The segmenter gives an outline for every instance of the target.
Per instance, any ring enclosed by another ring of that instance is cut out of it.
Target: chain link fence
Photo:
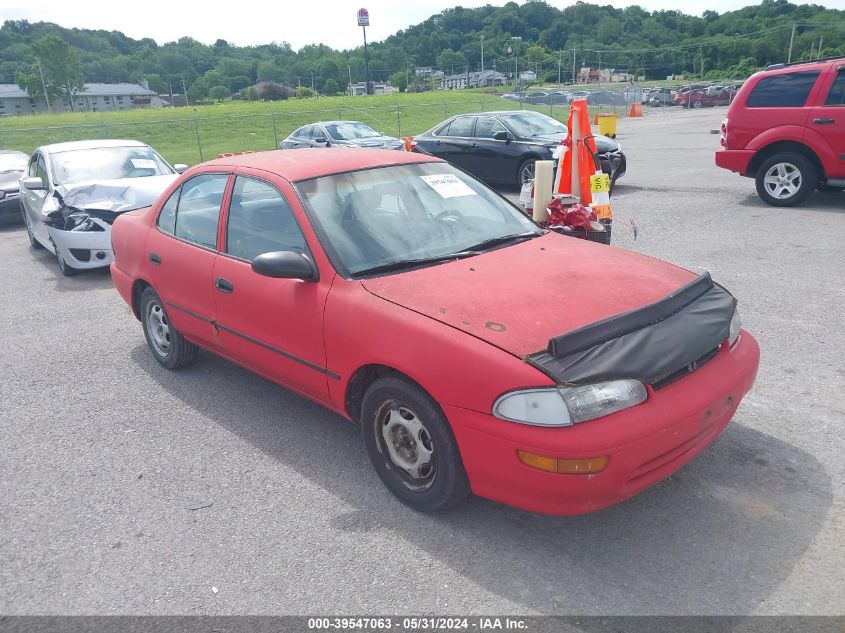
[[[553,92],[539,91],[506,95],[502,98],[493,96],[477,101],[450,101],[384,106],[351,106],[347,104],[311,110],[187,117],[151,120],[125,121],[104,117],[100,122],[81,125],[41,127],[0,128],[0,149],[14,149],[29,153],[40,145],[79,140],[102,139],[132,139],[144,142],[156,149],[172,163],[194,164],[215,158],[225,152],[260,151],[278,148],[280,142],[298,127],[321,120],[358,120],[389,136],[411,136],[427,130],[453,115],[472,112],[527,109],[541,112],[563,121],[567,119],[569,99],[574,96],[587,98],[591,114],[610,113],[623,117],[629,113],[632,103],[642,103],[647,89],[629,88],[615,93],[607,90],[578,91],[576,86],[570,90]]]

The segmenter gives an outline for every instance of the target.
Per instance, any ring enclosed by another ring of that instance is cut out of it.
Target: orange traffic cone
[[[557,185],[557,192],[570,194],[580,199],[582,204],[588,205],[592,202],[590,179],[596,169],[593,155],[597,152],[590,125],[587,102],[584,98],[571,101],[569,117],[567,125],[570,151],[566,151],[558,167],[560,174]]]
[[[628,116],[634,118],[639,117],[643,117],[643,111],[642,107],[640,103],[634,102],[631,106]]]

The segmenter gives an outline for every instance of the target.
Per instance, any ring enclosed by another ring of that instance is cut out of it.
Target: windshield
[[[27,166],[28,158],[25,154],[11,153],[9,154],[0,154],[0,173],[4,173],[14,171],[25,171]]]
[[[364,124],[359,122],[346,122],[327,124],[325,126],[330,136],[336,140],[350,140],[380,136],[382,135],[375,130]]]
[[[501,117],[514,131],[517,135],[525,137],[531,137],[552,134],[565,134],[567,131],[566,125],[550,117],[539,113],[528,111],[511,114]]]
[[[59,184],[74,184],[95,181],[163,175],[175,173],[155,151],[146,146],[130,146],[128,147],[110,147],[68,151],[51,154],[51,161],[54,183]]]
[[[423,264],[425,260],[431,260],[472,255],[474,247],[506,237],[521,239],[542,234],[542,230],[518,210],[483,184],[446,163],[437,162],[386,167],[321,177],[296,184],[307,205],[314,224],[338,268],[353,275],[399,262]]]

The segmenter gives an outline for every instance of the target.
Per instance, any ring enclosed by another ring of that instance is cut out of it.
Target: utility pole
[[[558,74],[558,84],[560,87],[561,83],[561,76],[562,56],[562,51],[559,51],[559,55]]]
[[[788,59],[787,63],[791,63],[791,58],[793,47],[794,37],[797,24],[793,23],[789,46]]]
[[[182,79],[183,95],[185,96],[186,106],[190,105],[189,104],[186,88],[185,81],[183,77]]]
[[[46,85],[43,74],[41,63],[39,58],[36,58],[38,64],[40,77],[42,82],[42,86],[44,91],[44,94],[48,112],[51,112],[51,108],[48,94]]]
[[[482,77],[485,69],[484,66],[484,36],[482,33],[481,38],[481,69]]]
[[[823,35],[820,35],[820,39],[819,46],[817,54],[818,59],[819,58],[821,58],[822,54],[822,47],[823,39]]]
[[[572,73],[572,82],[574,86],[576,83],[576,50],[578,49],[573,48],[573,52]]]

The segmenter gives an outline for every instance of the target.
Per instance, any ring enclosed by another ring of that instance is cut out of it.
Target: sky
[[[443,10],[458,5],[468,7],[505,4],[506,0],[463,0],[459,2],[439,0],[315,0],[308,1],[284,0],[271,3],[246,2],[241,12],[238,5],[187,0],[146,0],[130,3],[96,0],[77,0],[66,2],[51,0],[0,0],[0,20],[19,19],[54,22],[62,26],[120,31],[135,39],[149,37],[161,44],[187,36],[207,44],[223,39],[238,46],[288,42],[295,49],[314,43],[324,43],[336,49],[352,48],[362,44],[362,33],[356,22],[357,8],[364,6],[369,10],[371,26],[367,28],[368,41],[382,40],[399,30],[418,23]],[[621,7],[637,4],[648,10],[678,9],[697,16],[709,9],[722,13],[755,3],[727,0],[641,0],[636,2],[620,0],[589,0],[597,4]],[[845,0],[814,0],[813,4],[845,10]],[[559,8],[574,4],[575,0],[549,0],[549,4]],[[799,4],[808,4],[802,0],[792,0]]]

